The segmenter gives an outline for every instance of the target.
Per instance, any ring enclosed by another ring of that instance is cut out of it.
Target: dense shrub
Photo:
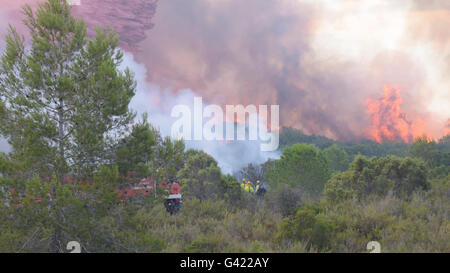
[[[326,185],[325,192],[328,199],[332,201],[338,201],[353,197],[361,199],[370,195],[385,196],[389,193],[405,197],[418,190],[425,190],[429,188],[429,184],[427,180],[427,170],[422,160],[410,158],[402,158],[391,156],[380,158],[367,158],[363,156],[358,156],[352,163],[348,171],[341,173],[335,174]]]
[[[327,220],[324,216],[320,214],[321,210],[320,207],[312,206],[306,206],[298,209],[293,219],[285,218],[276,237],[277,241],[291,240],[303,242],[306,246],[308,248],[314,247],[319,250],[326,250],[330,247],[333,234],[333,226],[331,221]]]
[[[300,144],[296,144],[285,148],[279,160],[275,160],[272,166],[268,167],[265,173],[265,178],[268,184],[272,189],[287,186],[300,188],[303,191],[313,195],[318,195],[321,193],[326,182],[330,178],[330,173],[326,159],[322,152],[311,145]]]

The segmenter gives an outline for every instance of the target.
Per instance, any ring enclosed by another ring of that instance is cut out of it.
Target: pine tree
[[[66,176],[92,178],[101,165],[107,164],[111,161],[115,142],[135,116],[128,106],[135,93],[136,84],[130,70],[118,70],[124,54],[117,48],[119,40],[113,31],[98,30],[93,38],[86,37],[86,26],[84,22],[71,16],[71,6],[64,0],[48,0],[38,6],[35,12],[27,4],[23,9],[25,17],[24,22],[29,31],[31,39],[30,43],[11,26],[9,33],[6,37],[6,49],[0,61],[0,133],[7,138],[13,149],[9,159],[20,164],[20,180],[24,189],[27,181],[39,179],[44,183],[48,177],[54,177],[53,187],[49,191],[50,206],[55,206],[59,193],[64,192]],[[60,228],[55,224],[51,246],[51,251],[61,251]],[[62,210],[51,210],[54,223],[59,223],[63,215]]]

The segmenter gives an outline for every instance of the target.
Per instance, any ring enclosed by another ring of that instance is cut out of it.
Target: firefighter
[[[246,184],[246,180],[244,177],[242,180],[241,187],[244,191],[245,189]]]
[[[248,181],[244,188],[245,191],[249,193],[253,193],[254,191],[254,189],[251,183],[251,181]]]
[[[265,186],[261,184],[259,180],[257,180],[257,185],[255,190],[255,194],[258,196],[263,197],[266,191]]]

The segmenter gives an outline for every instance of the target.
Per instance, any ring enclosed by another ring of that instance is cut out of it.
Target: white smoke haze
[[[171,136],[171,126],[178,119],[171,116],[171,111],[174,106],[179,105],[185,105],[194,110],[194,105],[193,105],[195,94],[192,90],[187,89],[174,91],[169,89],[163,90],[156,84],[152,83],[147,80],[147,70],[145,65],[137,62],[131,53],[125,52],[121,69],[127,67],[134,72],[137,83],[137,88],[135,96],[130,103],[130,107],[138,113],[137,119],[140,119],[143,113],[148,113],[150,123],[160,130],[162,136]],[[218,161],[219,165],[224,173],[233,173],[248,165],[249,163],[262,164],[270,158],[275,159],[279,158],[280,154],[278,151],[270,152],[261,152],[260,147],[261,141],[257,140],[251,141],[249,140],[225,142],[225,141],[190,140],[185,142],[187,149],[191,148],[201,150],[211,155]],[[203,108],[208,105],[204,104]]]

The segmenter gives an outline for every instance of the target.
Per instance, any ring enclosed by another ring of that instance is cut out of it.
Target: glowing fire
[[[380,143],[385,140],[402,141],[409,143],[413,142],[416,137],[425,135],[425,122],[421,117],[417,117],[414,122],[407,119],[406,113],[403,112],[400,106],[402,103],[402,99],[400,95],[400,90],[398,87],[390,86],[385,86],[383,96],[376,100],[368,99],[366,100],[367,112],[371,120],[371,125],[366,132],[369,138]]]

